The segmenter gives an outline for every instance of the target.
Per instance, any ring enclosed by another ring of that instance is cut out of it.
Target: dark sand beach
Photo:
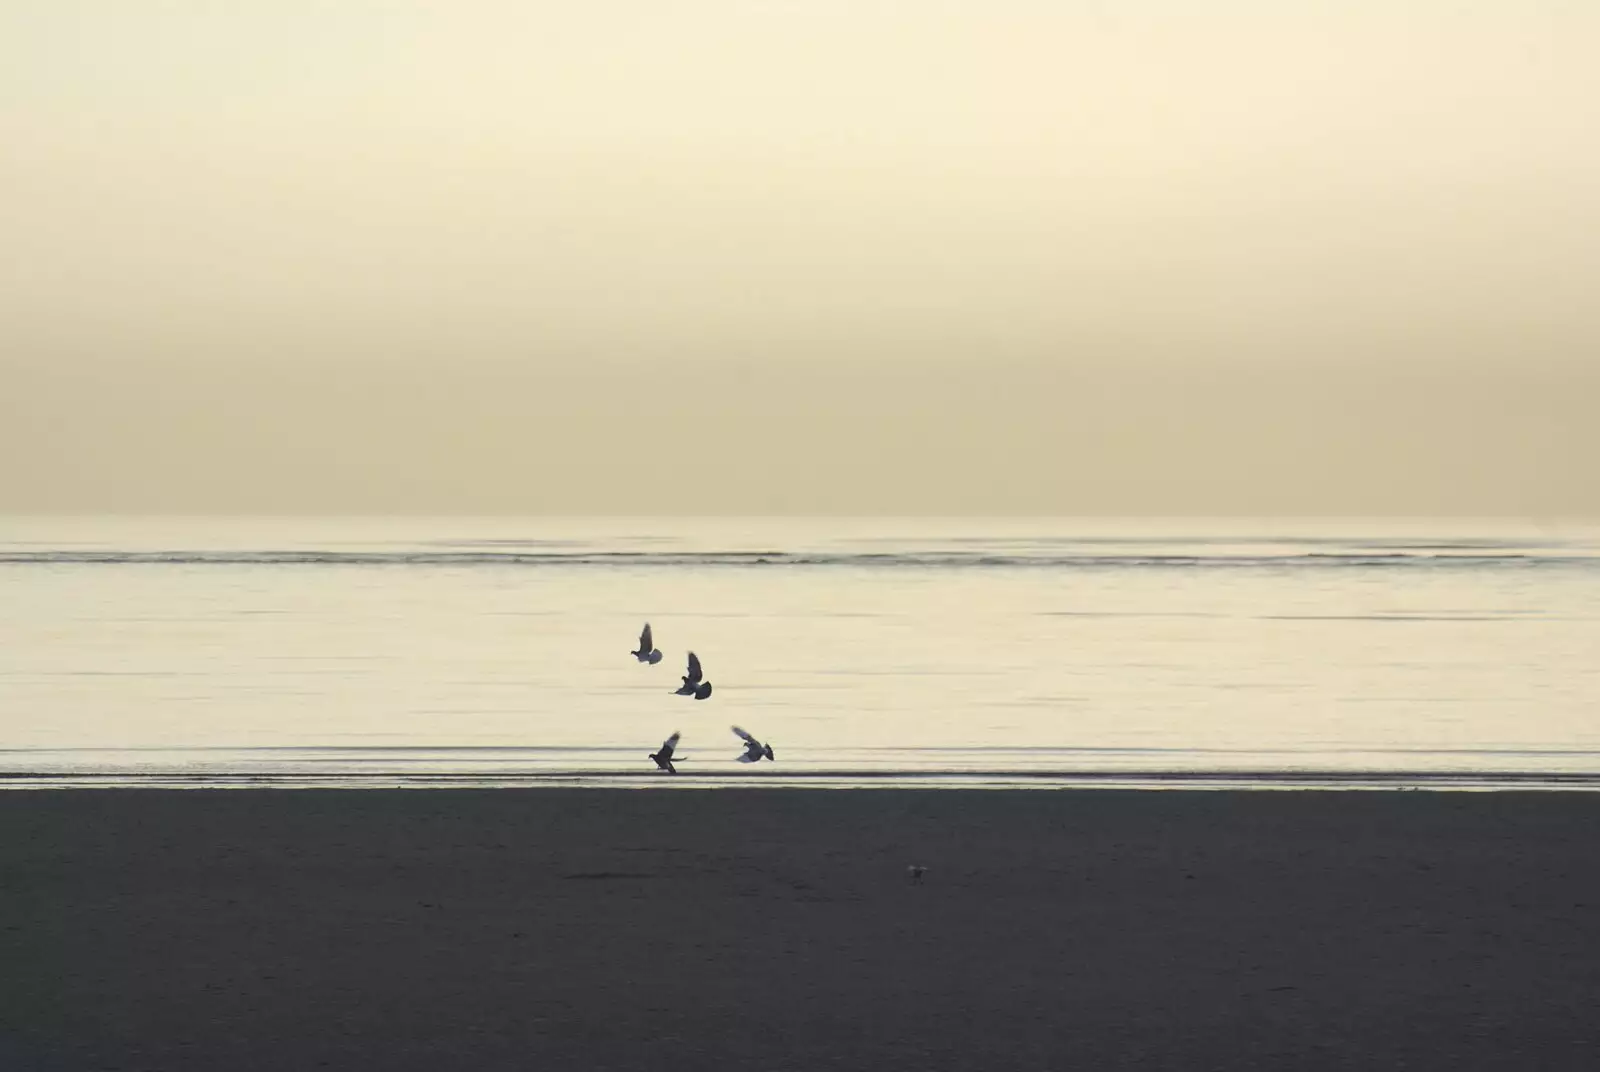
[[[1600,795],[1578,793],[626,790],[526,791],[93,791],[0,793],[0,1068],[9,1070],[578,1069],[1600,1068]],[[928,868],[921,885],[908,881],[910,863]]]

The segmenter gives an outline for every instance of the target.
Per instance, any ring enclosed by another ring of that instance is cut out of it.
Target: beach
[[[534,789],[525,791],[14,791],[0,797],[0,1069],[542,1069],[1573,1068],[1600,1065],[1600,795],[1577,793]]]

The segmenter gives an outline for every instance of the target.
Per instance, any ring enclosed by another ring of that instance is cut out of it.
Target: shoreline
[[[773,790],[1106,791],[1249,791],[1588,792],[1600,791],[1600,771],[1325,769],[929,770],[782,770],[732,774],[681,770],[674,775],[599,769],[483,772],[351,771],[322,773],[244,771],[166,772],[0,770],[0,790],[34,791],[207,790],[242,789],[281,790],[419,791],[432,789],[529,790],[562,789],[672,789],[676,788]]]
[[[1600,797],[1584,792],[1334,792],[732,788],[695,794],[552,787],[535,790],[92,790],[0,793],[0,963],[0,1066],[51,1072],[116,1066],[171,1070],[378,1067],[389,1069],[1020,1068],[1585,1068],[1600,1055]]]

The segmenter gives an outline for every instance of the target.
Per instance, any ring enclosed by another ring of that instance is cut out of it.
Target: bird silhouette
[[[659,663],[663,657],[662,652],[654,647],[651,627],[647,622],[643,628],[640,638],[638,650],[630,652],[639,662],[653,664]]]
[[[775,758],[771,745],[766,745],[759,741],[750,734],[737,726],[731,726],[732,731],[745,742],[745,752],[737,758],[739,762],[748,763],[758,762],[762,757],[775,762]]]
[[[649,754],[649,758],[654,761],[659,769],[675,774],[676,770],[672,761],[675,747],[681,736],[680,732],[674,732],[661,746],[658,752]]]
[[[692,696],[696,699],[703,700],[712,694],[712,685],[703,679],[702,667],[695,653],[689,651],[687,669],[680,686],[675,692],[676,695]]]

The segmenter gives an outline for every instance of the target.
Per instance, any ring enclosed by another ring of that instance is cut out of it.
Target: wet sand
[[[0,1070],[537,1069],[1600,1068],[1600,794],[1563,793],[718,790],[714,791],[539,790],[523,791],[146,791],[0,792]],[[912,862],[928,868],[920,885],[905,873]]]

